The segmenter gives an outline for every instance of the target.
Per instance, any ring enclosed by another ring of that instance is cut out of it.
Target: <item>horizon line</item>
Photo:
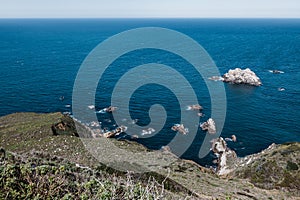
[[[300,19],[300,17],[0,17],[0,19]]]

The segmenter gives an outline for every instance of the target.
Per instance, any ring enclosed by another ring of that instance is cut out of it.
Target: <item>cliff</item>
[[[209,169],[200,166],[192,161],[179,159],[169,152],[157,151],[151,151],[139,144],[134,142],[103,138],[101,140],[111,140],[114,144],[133,152],[147,152],[153,152],[152,156],[146,164],[152,172],[140,172],[136,163],[130,163],[133,171],[129,173],[97,161],[86,149],[78,136],[73,122],[70,118],[58,113],[41,114],[31,113],[16,113],[0,118],[0,144],[6,152],[5,159],[1,160],[0,171],[0,199],[7,197],[17,199],[36,196],[40,199],[49,198],[82,199],[96,198],[149,199],[190,199],[296,199],[300,197],[299,190],[299,164],[299,143],[293,143],[273,146],[259,154],[249,156],[245,158],[241,158],[230,167],[234,169],[225,177],[220,177]],[[158,162],[153,162],[152,158],[164,160],[172,160],[171,165]],[[81,125],[81,129],[86,131],[87,139],[90,133]],[[126,165],[126,163],[116,163],[116,165]]]

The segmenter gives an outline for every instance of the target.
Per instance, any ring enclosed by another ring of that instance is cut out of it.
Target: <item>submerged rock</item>
[[[214,120],[211,118],[210,118],[205,122],[200,125],[200,126],[204,132],[205,131],[206,131],[210,134],[215,134],[216,132],[216,126]]]
[[[226,73],[223,76],[223,81],[226,82],[236,84],[246,84],[255,86],[259,86],[263,84],[262,83],[259,77],[252,71],[248,68],[247,68],[243,70],[239,68],[237,68],[233,70],[230,70]]]

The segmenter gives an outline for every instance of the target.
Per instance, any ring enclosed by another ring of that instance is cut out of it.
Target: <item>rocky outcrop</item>
[[[76,128],[75,123],[71,117],[67,115],[64,115],[60,120],[59,122],[52,125],[51,128],[52,131],[54,135],[70,135],[74,136],[79,137],[79,133],[78,135]]]
[[[216,132],[216,126],[214,120],[211,118],[210,117],[207,121],[201,124],[200,125],[201,129],[204,131],[206,131],[210,134],[215,134]]]
[[[216,172],[219,176],[225,176],[229,174],[235,170],[236,169],[237,157],[236,153],[232,150],[227,147],[227,142],[226,144],[225,140],[221,137],[218,138],[213,140],[212,143],[212,150],[217,157],[218,158],[216,164],[217,162],[218,166]]]
[[[223,80],[222,81],[234,84],[246,84],[255,86],[259,86],[263,84],[262,83],[259,77],[252,71],[248,68],[247,68],[243,70],[239,68],[237,68],[233,70],[230,70],[222,76]]]

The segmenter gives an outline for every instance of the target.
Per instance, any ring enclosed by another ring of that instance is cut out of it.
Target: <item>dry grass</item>
[[[129,172],[122,176],[114,174],[110,174],[100,170],[81,166],[66,162],[60,163],[52,162],[34,158],[24,162],[24,158],[16,155],[10,155],[8,159],[4,162],[2,164],[0,168],[0,199],[154,199],[152,200],[159,199],[172,198],[168,192],[164,188],[164,183],[156,181],[153,177],[149,177],[147,181],[138,180]]]

